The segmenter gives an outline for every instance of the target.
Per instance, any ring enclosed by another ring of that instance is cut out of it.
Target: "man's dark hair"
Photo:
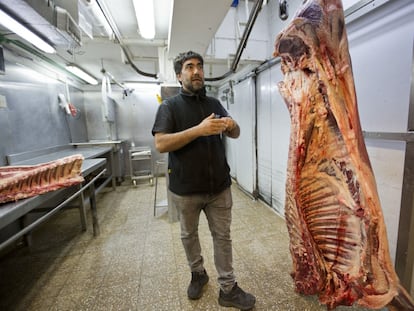
[[[203,57],[199,54],[195,52],[191,51],[187,51],[189,52],[180,53],[174,60],[174,70],[176,74],[179,74],[180,73],[184,62],[188,60],[189,59],[195,58],[199,60],[201,63],[202,66],[204,64]]]

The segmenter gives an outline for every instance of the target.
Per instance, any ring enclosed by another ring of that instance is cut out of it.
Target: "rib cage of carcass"
[[[79,154],[66,157],[53,161],[36,165],[8,166],[0,167],[0,203],[19,200],[62,188],[74,185],[83,182],[83,178],[81,175],[81,168],[83,161],[83,156]]]
[[[290,240],[290,250],[293,262],[292,275],[298,292],[309,295],[318,295],[320,301],[332,309],[339,305],[358,305],[378,310],[385,306],[394,307],[398,310],[414,310],[413,300],[399,282],[390,258],[386,230],[375,181],[361,130],[342,4],[340,0],[311,0],[304,3],[291,22],[276,38],[274,56],[280,56],[284,81],[279,83],[279,89],[286,102],[291,118],[291,130],[287,176],[285,214]]]

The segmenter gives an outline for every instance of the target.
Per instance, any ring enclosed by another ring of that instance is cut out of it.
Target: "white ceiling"
[[[81,46],[72,48],[65,46],[57,46],[58,53],[54,55],[45,55],[54,62],[64,65],[70,62],[76,63],[98,78],[102,77],[101,71],[102,67],[108,72],[119,82],[157,81],[153,78],[137,73],[136,67],[139,71],[153,75],[157,75],[166,68],[160,68],[159,57],[165,55],[164,60],[174,58],[179,52],[193,50],[204,55],[212,39],[231,6],[233,0],[154,0],[156,34],[154,40],[146,40],[140,36],[133,6],[132,0],[95,0],[105,14],[115,32],[112,38],[103,36],[97,20],[92,21],[94,34],[92,39],[83,33]],[[23,11],[34,7],[39,14],[39,3],[43,2],[42,6],[54,1],[24,0],[0,0],[0,6],[6,6],[19,14]],[[77,4],[90,5],[91,0],[54,0],[55,4],[66,8],[71,15],[76,13]],[[27,19],[28,26],[35,28],[39,26]],[[128,57],[133,62],[133,67],[128,61]],[[4,29],[0,29],[0,33],[5,34]],[[39,28],[44,35],[44,28]],[[126,58],[124,51],[128,54]],[[33,14],[28,14],[31,18]]]
[[[195,51],[204,55],[217,30],[231,6],[232,0],[217,0],[213,1],[199,0],[180,0],[174,1],[171,28],[171,33],[168,50],[170,57],[173,57],[179,53],[184,51],[191,50]]]

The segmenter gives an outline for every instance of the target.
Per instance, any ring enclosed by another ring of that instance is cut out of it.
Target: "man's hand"
[[[234,130],[237,126],[237,124],[232,118],[228,117],[225,117],[221,119],[224,120],[226,124],[226,130],[224,131],[229,132],[230,132]]]
[[[240,134],[240,129],[236,121],[229,117],[216,118],[214,113],[211,114],[200,123],[193,127],[180,132],[172,133],[162,133],[160,132],[155,134],[155,148],[161,153],[174,151],[183,147],[198,137],[203,136],[217,135],[222,133],[231,138],[237,138]]]
[[[200,132],[200,136],[207,136],[220,134],[224,132],[228,129],[230,122],[228,121],[232,119],[227,117],[221,118],[215,118],[215,114],[213,113],[206,118],[198,125]]]
[[[214,113],[206,118],[197,126],[200,134],[200,136],[207,136],[220,134],[224,133],[227,137],[235,138],[239,137],[240,133],[240,129],[236,121],[229,117],[216,118]]]

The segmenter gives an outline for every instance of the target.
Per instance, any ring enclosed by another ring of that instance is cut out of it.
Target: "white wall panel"
[[[263,199],[282,215],[284,214],[285,194],[285,185],[289,142],[290,124],[290,119],[288,111],[283,99],[280,95],[277,85],[277,83],[283,79],[279,64],[269,69],[264,71],[257,76],[257,138],[258,160],[258,182],[259,192]]]
[[[255,151],[255,98],[255,86],[251,77],[234,86],[234,104],[230,105],[229,113],[236,119],[241,129],[241,133],[239,139],[229,141],[233,144],[234,150],[237,154],[236,159],[236,177],[240,186],[250,193],[254,193],[256,182],[256,170],[255,166],[256,162]]]
[[[350,51],[352,62],[362,128],[367,131],[380,131],[399,132],[407,130],[408,110],[411,76],[411,68],[414,28],[414,2],[396,1],[380,8],[376,11],[347,25]],[[405,6],[398,5],[406,2]]]
[[[257,148],[258,188],[259,193],[262,199],[271,206],[272,186],[272,173],[271,175],[272,167],[272,135],[271,126],[272,122],[271,107],[272,104],[271,99],[270,84],[271,86],[270,75],[270,70],[267,70],[257,76]]]

